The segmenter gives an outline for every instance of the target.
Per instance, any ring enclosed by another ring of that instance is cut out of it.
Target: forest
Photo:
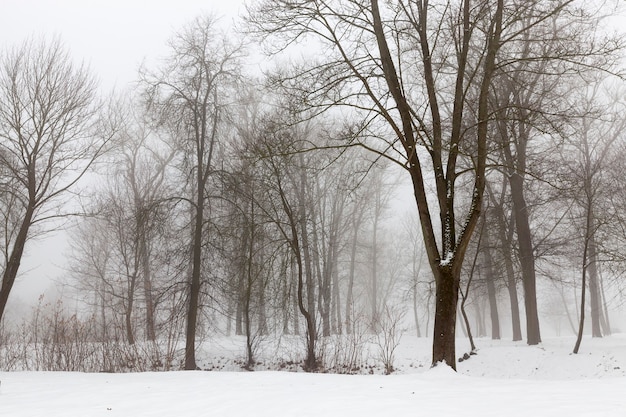
[[[275,365],[312,372],[362,373],[365,343],[377,345],[383,373],[394,372],[394,354],[401,337],[432,338],[432,366],[442,362],[453,368],[477,352],[473,337],[542,343],[542,333],[576,335],[573,354],[584,348],[584,336],[598,338],[620,331],[626,268],[626,186],[623,180],[626,149],[625,31],[619,27],[620,1],[528,0],[257,0],[233,23],[205,13],[171,33],[167,56],[140,67],[133,88],[103,93],[91,68],[75,58],[59,37],[33,37],[0,51],[0,274],[0,370],[114,371],[203,369],[201,347],[215,338],[238,338],[241,369],[254,370],[265,345],[283,343],[296,351],[291,359]],[[43,294],[31,309],[11,305],[12,291],[23,270],[20,266],[33,240],[62,230],[71,241],[57,298]],[[458,335],[468,336],[471,346],[457,346]]]

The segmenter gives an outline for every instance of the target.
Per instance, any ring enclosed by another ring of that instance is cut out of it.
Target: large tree
[[[451,2],[403,1],[380,4],[378,0],[324,1],[265,0],[252,10],[249,19],[260,33],[272,37],[274,50],[282,50],[294,42],[314,38],[325,52],[325,58],[308,60],[291,71],[281,71],[273,79],[310,112],[311,107],[321,111],[339,105],[349,107],[363,122],[355,126],[359,134],[353,136],[351,144],[362,146],[396,162],[406,170],[411,179],[427,255],[436,283],[436,305],[433,350],[433,364],[444,362],[455,368],[455,328],[460,272],[467,247],[480,214],[485,183],[489,113],[488,96],[493,77],[505,10],[504,2],[473,1]],[[470,201],[460,201],[456,197],[457,178],[462,175],[469,176]],[[435,190],[434,201],[428,197],[430,188]]]
[[[210,179],[215,177],[216,168],[215,161],[220,141],[224,139],[225,120],[224,115],[228,99],[239,73],[240,47],[231,43],[225,34],[220,33],[213,17],[204,16],[196,19],[173,37],[170,43],[172,53],[157,73],[146,73],[142,76],[149,108],[153,112],[159,125],[170,132],[183,153],[183,165],[184,177],[188,182],[189,195],[182,196],[191,206],[190,274],[188,296],[185,357],[185,369],[191,370],[196,369],[195,352],[195,342],[200,300],[205,244],[204,240],[207,228]]]
[[[0,290],[0,315],[1,319],[20,267],[26,244],[33,234],[36,225],[65,216],[66,198],[86,172],[94,160],[102,151],[107,140],[94,129],[97,114],[96,83],[86,66],[74,64],[58,39],[48,42],[30,39],[19,46],[3,52],[0,56],[0,164],[2,171],[5,200],[9,205],[5,210],[11,213],[11,223],[16,229],[5,233],[4,262],[1,266],[2,280]],[[44,225],[38,232],[46,230]]]

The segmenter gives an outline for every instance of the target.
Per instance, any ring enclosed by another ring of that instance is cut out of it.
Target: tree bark
[[[495,276],[493,268],[492,258],[490,233],[489,228],[483,228],[483,233],[485,233],[485,240],[483,260],[485,268],[485,278],[487,286],[487,291],[489,300],[491,323],[491,335],[493,340],[498,340],[501,338],[500,333],[500,327],[495,284]]]
[[[506,238],[504,230],[499,229],[500,237],[503,253],[504,262],[507,280],[507,288],[509,296],[512,324],[512,341],[518,341],[522,340],[521,324],[517,286],[517,282],[513,265],[512,256],[511,244],[510,240]]]
[[[558,290],[561,301],[562,301],[564,309],[565,310],[567,319],[573,334],[577,334],[577,329],[572,318],[568,305],[569,305],[565,297],[562,286],[558,288]]]
[[[589,263],[588,268],[589,278],[588,282],[591,313],[592,331],[592,337],[602,337],[601,322],[601,315],[602,313],[599,287],[598,283],[597,260],[597,252],[594,229],[590,237],[589,248]]]
[[[533,250],[531,232],[529,222],[529,216],[523,190],[523,178],[521,172],[514,172],[509,178],[516,227],[518,238],[520,261],[523,283],[526,315],[527,343],[530,345],[540,344],[541,340],[536,295],[535,260]]]
[[[477,300],[474,304],[474,308],[476,313],[476,320],[477,326],[478,332],[477,330],[478,337],[485,337],[486,335],[486,331],[484,310],[481,306],[481,301],[483,300]]]
[[[419,322],[418,312],[417,291],[417,283],[415,280],[412,290],[413,311],[415,326],[416,324],[416,335],[419,339],[420,338],[422,337]]]
[[[195,342],[199,305],[201,275],[202,253],[202,237],[204,213],[204,188],[202,185],[198,190],[194,220],[194,226],[192,256],[192,270],[190,278],[186,333],[185,356],[185,370],[196,370],[197,368],[195,357]],[[202,172],[201,167],[198,167],[198,172]],[[200,184],[204,183],[199,179]]]
[[[306,291],[307,311],[309,314],[311,319],[315,321],[315,278],[313,272],[312,259],[311,259],[309,235],[307,226],[306,215],[307,214],[305,201],[306,197],[306,173],[302,172],[301,176],[300,201],[300,217],[299,221],[302,243],[302,254],[298,254],[298,256],[302,256],[304,264],[304,275],[306,278]]]
[[[19,231],[17,235],[2,277],[2,284],[0,288],[0,321],[1,321],[5,311],[9,295],[15,282],[19,269],[22,257],[30,228],[32,224],[34,213],[34,204],[29,204],[25,211]]]
[[[573,351],[574,354],[578,354],[582,339],[584,327],[585,317],[586,291],[587,280],[588,260],[589,243],[590,243],[589,237],[590,227],[590,213],[588,210],[586,218],[587,217],[582,263],[582,274],[580,310],[579,324],[577,338]]]
[[[341,297],[339,275],[337,263],[338,261],[336,255],[333,264],[332,278],[333,282],[333,312],[334,330],[335,334],[341,335],[343,333],[342,324],[341,307],[342,309],[341,301]]]
[[[299,213],[301,217],[299,223],[295,218],[291,209],[288,204],[283,190],[279,185],[279,190],[284,210],[289,219],[291,231],[291,238],[290,243],[296,261],[297,269],[297,299],[299,311],[305,319],[307,332],[307,356],[304,363],[304,369],[307,371],[315,371],[318,367],[315,350],[317,334],[316,323],[314,313],[315,309],[314,288],[312,276],[308,274],[312,274],[312,269],[310,263],[310,255],[307,263],[308,245],[308,240],[304,240],[307,234],[305,218],[304,199],[305,199],[304,188],[304,179],[301,175],[301,189]],[[309,310],[305,307],[304,301],[304,269],[307,269],[307,298]],[[303,246],[301,251],[298,235],[298,222],[301,227]],[[303,266],[303,253],[305,257]]]
[[[497,237],[502,254],[501,254],[505,269],[506,277],[506,281],[510,304],[512,325],[512,340],[517,341],[522,340],[521,326],[516,276],[513,264],[513,255],[511,245],[511,239],[513,231],[514,217],[510,217],[511,225],[507,227],[507,218],[505,215],[503,206],[505,191],[508,182],[505,176],[502,183],[501,199],[497,200],[495,194],[489,186],[487,188],[492,204],[492,212],[496,220]],[[507,229],[509,232],[511,236],[508,236]]]
[[[129,345],[135,345],[135,340],[134,333],[132,323],[132,316],[134,301],[135,294],[136,276],[136,272],[133,272],[130,278],[129,286],[127,294],[127,302],[125,310],[125,326],[127,341]]]
[[[139,255],[141,259],[142,275],[142,279],[146,309],[146,337],[148,341],[155,341],[156,337],[154,313],[154,303],[152,291],[152,280],[150,263],[145,224],[146,220],[147,212],[143,209],[139,216],[137,224],[139,243]]]
[[[247,353],[247,359],[245,369],[251,370],[255,362],[253,348],[254,336],[252,331],[251,304],[253,293],[255,279],[253,270],[254,262],[255,225],[254,222],[254,201],[250,200],[250,217],[246,226],[248,237],[247,242],[248,242],[246,254],[246,269],[245,267],[246,280],[244,304],[244,309],[245,329]]]
[[[605,335],[609,335],[612,333],[611,328],[608,309],[604,287],[603,280],[600,274],[598,274],[600,288],[602,305],[603,311],[602,320],[601,322],[603,331]]]
[[[285,255],[281,259],[281,267],[280,274],[283,281],[282,290],[283,290],[282,299],[282,313],[283,317],[282,324],[282,332],[285,336],[290,334],[289,325],[289,321],[291,306],[291,287],[288,272],[289,265],[289,261]]]
[[[355,203],[352,215],[352,236],[350,254],[350,260],[348,278],[348,285],[345,304],[345,325],[347,334],[352,334],[354,329],[353,330],[354,319],[353,314],[354,306],[353,293],[356,265],[357,246],[358,240],[358,234],[362,221],[364,211],[360,209],[359,202]]]
[[[371,288],[370,286],[371,296],[370,300],[371,304],[371,313],[370,330],[376,334],[379,330],[379,316],[378,301],[377,297],[378,293],[378,250],[377,252],[378,241],[377,237],[378,233],[379,209],[380,199],[380,195],[376,196],[376,204],[372,229],[372,242],[371,265]],[[377,190],[377,194],[381,191]]]
[[[459,290],[460,274],[454,273],[452,268],[448,266],[439,268],[438,267],[436,279],[436,291],[434,333],[433,352],[433,364],[444,363],[454,368],[456,363],[455,334],[456,316]]]
[[[300,300],[297,291],[297,287],[295,292],[294,290],[294,294],[292,298],[293,300],[293,323],[294,335],[299,336],[300,334],[300,323],[299,304]],[[293,264],[292,266],[292,275],[293,273]]]

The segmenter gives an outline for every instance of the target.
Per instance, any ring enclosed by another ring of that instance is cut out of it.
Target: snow
[[[454,255],[454,253],[450,251],[446,253],[446,257],[440,262],[440,266],[447,266],[452,262]]]
[[[399,371],[391,375],[341,375],[267,371],[245,372],[165,372],[161,373],[97,374],[46,372],[0,372],[0,417],[151,416],[273,416],[461,416],[626,416],[626,335],[616,335],[601,339],[583,339],[583,354],[570,355],[574,337],[550,338],[539,346],[526,346],[523,342],[497,341],[477,338],[478,355],[458,364],[458,373],[443,365],[430,369],[427,365],[429,340],[405,336],[397,352],[396,367]],[[213,343],[202,353],[208,363],[230,353]],[[459,338],[457,350],[462,353],[468,341]]]

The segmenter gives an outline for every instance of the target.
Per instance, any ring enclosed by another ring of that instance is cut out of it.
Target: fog
[[[453,368],[477,350],[472,339],[522,340],[532,347],[549,337],[577,337],[575,354],[588,337],[606,337],[624,330],[626,191],[622,179],[626,141],[624,62],[626,39],[619,7],[605,26],[600,10],[567,4],[553,10],[550,2],[538,1],[536,12],[485,3],[485,14],[469,7],[456,15],[439,8],[442,42],[433,26],[422,27],[415,18],[419,11],[354,1],[340,3],[343,13],[313,1],[283,7],[277,2],[253,2],[243,37],[243,2],[193,1],[8,1],[0,17],[2,136],[1,160],[5,282],[4,295],[10,294],[0,330],[15,338],[24,329],[58,339],[45,331],[71,324],[83,343],[115,343],[120,358],[139,343],[155,343],[155,369],[196,369],[201,343],[217,337],[243,339],[241,368],[252,370],[262,346],[286,335],[301,337],[297,361],[305,371],[338,371],[324,360],[324,348],[344,352],[357,334],[368,335],[368,342],[386,346],[379,372],[393,373],[393,352],[403,335],[434,339],[432,364],[445,362]],[[471,347],[464,358],[454,346],[456,336],[467,337]],[[124,364],[112,360],[111,371],[127,371]],[[45,99],[57,118],[50,124]],[[27,336],[18,343],[39,345]]]

